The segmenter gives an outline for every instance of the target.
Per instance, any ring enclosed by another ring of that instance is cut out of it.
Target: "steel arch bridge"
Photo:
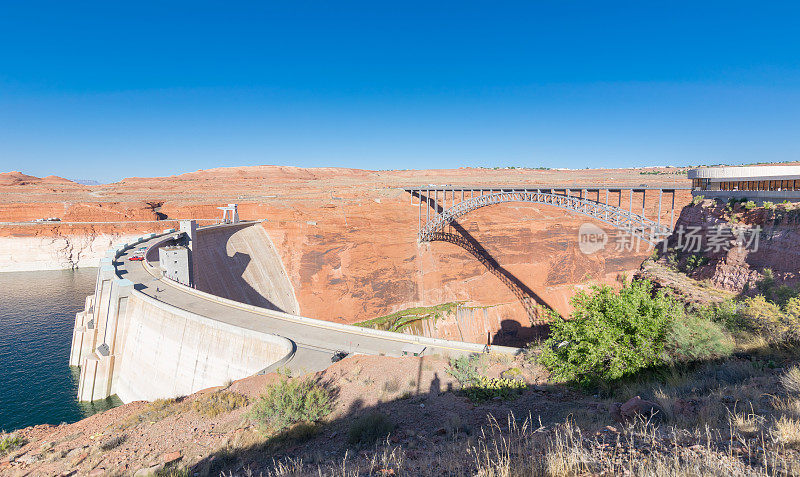
[[[549,205],[584,215],[603,222],[626,232],[639,239],[654,245],[669,236],[673,230],[676,191],[691,189],[687,187],[577,187],[572,188],[534,188],[504,187],[488,188],[432,187],[404,189],[419,200],[419,221],[418,242],[423,243],[437,240],[438,234],[460,217],[479,208],[509,202],[523,202]],[[658,194],[658,211],[655,219],[646,217],[645,212],[648,191]],[[662,199],[665,192],[671,195],[671,200],[668,204],[670,217],[668,222],[662,223]],[[642,194],[642,214],[633,211],[633,193]],[[629,194],[628,209],[622,207],[622,196],[625,191]],[[610,194],[618,194],[618,205],[612,205],[609,201]],[[605,191],[605,201],[601,201],[601,191]],[[590,198],[591,193],[596,193],[596,199]]]

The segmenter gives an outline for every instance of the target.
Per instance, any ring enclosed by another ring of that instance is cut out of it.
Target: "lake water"
[[[73,422],[121,403],[117,399],[111,399],[89,403],[76,402],[78,369],[69,367],[68,363],[75,313],[83,309],[86,296],[93,294],[97,269],[89,268],[70,271],[45,271],[0,273],[0,430],[10,431],[35,424]]]

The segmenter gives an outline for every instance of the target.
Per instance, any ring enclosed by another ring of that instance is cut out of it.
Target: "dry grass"
[[[772,407],[778,414],[796,418],[800,418],[800,399],[789,397],[785,397],[773,396],[771,403]]]
[[[387,394],[391,395],[397,393],[401,387],[399,379],[397,377],[393,377],[383,383],[383,391]]]
[[[732,426],[735,431],[743,435],[748,437],[757,435],[763,430],[766,419],[762,416],[754,413],[751,406],[750,412],[744,412],[740,413],[733,411],[729,413],[729,419]]]
[[[150,403],[140,412],[130,417],[118,425],[119,429],[124,430],[138,425],[145,422],[154,423],[183,410],[185,406],[181,400],[175,399],[159,399]]]
[[[263,470],[222,475],[258,475],[274,477],[305,476],[387,476],[392,475],[502,477],[604,475],[630,475],[651,477],[684,476],[692,475],[715,476],[795,475],[800,466],[795,457],[775,447],[763,449],[769,442],[763,439],[747,439],[737,433],[731,439],[707,430],[688,431],[639,422],[618,432],[595,433],[588,435],[571,421],[549,428],[539,426],[526,419],[520,426],[510,415],[507,422],[492,421],[472,439],[446,440],[433,446],[432,452],[425,458],[409,455],[400,447],[384,444],[369,452],[346,456],[342,459],[306,463],[300,459],[286,459],[275,462]]]
[[[777,443],[784,446],[792,448],[800,448],[800,419],[789,417],[784,415],[777,419],[776,419],[770,432],[772,439]]]
[[[226,390],[222,390],[206,394],[193,401],[191,406],[194,411],[199,413],[208,417],[215,417],[221,414],[229,412],[238,408],[248,405],[248,400],[244,395]]]
[[[786,391],[795,394],[800,394],[800,366],[793,366],[781,376],[780,381]]]

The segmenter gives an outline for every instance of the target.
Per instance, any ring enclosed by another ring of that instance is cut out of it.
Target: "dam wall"
[[[296,309],[296,303],[285,273],[272,245],[262,228],[250,223],[213,226],[190,231],[197,275],[194,288],[164,278],[158,262],[159,248],[187,241],[184,233],[170,229],[160,235],[152,234],[108,252],[101,262],[95,293],[87,298],[85,310],[76,314],[70,364],[81,367],[78,399],[85,401],[102,399],[115,394],[124,402],[176,397],[283,366],[301,373],[323,369],[331,364],[331,356],[339,352],[395,356],[431,354],[456,355],[486,352],[516,354],[520,349],[498,346],[486,347],[482,345],[363,328],[304,317],[282,311]],[[247,303],[250,290],[261,290],[262,298],[273,306],[263,306]],[[144,252],[144,260],[133,260],[140,252]]]
[[[294,354],[294,344],[286,338],[236,326],[181,309],[137,291],[134,283],[119,276],[113,262],[119,251],[111,251],[101,262],[94,295],[87,297],[84,310],[76,314],[69,365],[80,366],[78,400],[85,401],[102,399],[115,394],[124,402],[175,397],[190,394],[199,390],[255,374]]]
[[[195,289],[242,303],[292,314],[299,314],[300,310],[293,288],[279,256],[263,227],[255,226],[251,222],[238,224],[206,227],[197,230],[196,243],[193,247],[193,274],[195,278]]]

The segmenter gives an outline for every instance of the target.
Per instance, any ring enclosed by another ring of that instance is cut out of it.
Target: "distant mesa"
[[[25,174],[18,171],[12,171],[10,172],[0,173],[0,185],[27,185],[32,184],[39,185],[74,184],[76,183],[68,179],[53,175],[42,178]]]
[[[93,179],[72,179],[72,182],[83,185],[94,186],[99,185],[103,185],[104,183],[98,181]]]

